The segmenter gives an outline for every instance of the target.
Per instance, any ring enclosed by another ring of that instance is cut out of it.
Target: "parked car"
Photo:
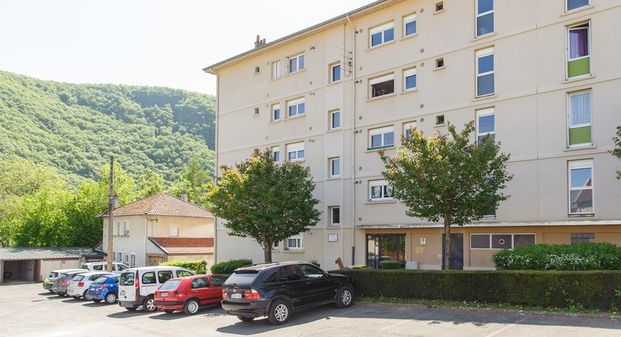
[[[162,284],[159,289],[155,292],[155,304],[159,310],[163,310],[167,313],[171,313],[177,310],[183,310],[185,314],[191,315],[196,313],[201,306],[221,303],[222,297],[222,285],[225,281],[225,277],[217,275],[195,275],[176,279],[171,279]]]
[[[131,268],[120,273],[119,298],[119,304],[127,310],[133,311],[142,306],[144,311],[153,311],[157,310],[154,300],[154,293],[161,285],[170,279],[184,277],[194,275],[194,273],[184,268],[168,266],[159,266],[155,267],[149,267]]]
[[[90,262],[82,264],[81,268],[86,269],[93,272],[100,271],[106,272],[107,270],[107,262],[103,261],[101,262]],[[113,262],[113,272],[119,274],[124,270],[129,269],[129,268],[130,267],[125,264],[118,262]]]
[[[77,299],[83,298],[86,299],[86,294],[91,284],[102,275],[113,275],[105,272],[87,272],[74,275],[72,279],[71,279],[67,288],[67,294]]]
[[[93,282],[90,286],[86,294],[86,298],[90,299],[97,304],[103,300],[108,304],[113,304],[117,301],[118,297],[119,283],[119,276],[114,274],[109,274],[107,275],[102,275]]]
[[[53,281],[57,279],[61,274],[73,271],[79,271],[86,272],[86,270],[78,269],[58,269],[60,270],[55,270],[51,271],[49,275],[45,278],[42,285],[44,289],[49,291],[52,292]]]
[[[313,265],[301,262],[284,262],[280,263],[263,264],[239,268],[225,281],[223,288],[223,296],[222,307],[228,314],[235,315],[244,322],[249,322],[258,317],[267,316],[271,324],[285,324],[289,319],[292,312],[329,303],[335,303],[340,308],[352,306],[354,296],[354,292],[350,277],[344,275],[328,273]]]
[[[70,281],[74,275],[82,273],[87,272],[87,270],[82,269],[73,270],[61,273],[54,279],[51,280],[52,284],[51,291],[56,294],[60,296],[66,296],[68,286]]]

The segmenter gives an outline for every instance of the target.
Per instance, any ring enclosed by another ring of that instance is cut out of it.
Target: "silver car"
[[[52,284],[51,291],[56,294],[60,296],[64,296],[67,294],[67,290],[69,282],[74,275],[89,271],[82,269],[61,273],[59,274],[57,278],[51,280]]]
[[[71,279],[67,288],[67,295],[71,296],[76,299],[80,299],[81,298],[86,299],[86,294],[88,290],[90,285],[98,278],[103,275],[108,275],[111,273],[103,272],[88,272],[74,275],[72,279]]]

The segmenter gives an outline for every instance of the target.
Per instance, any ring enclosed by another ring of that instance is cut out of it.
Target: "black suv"
[[[351,306],[353,302],[353,289],[349,277],[342,275],[328,273],[313,265],[301,262],[282,262],[278,263],[254,265],[237,269],[224,283],[222,307],[228,314],[235,315],[244,322],[249,322],[258,317],[267,316],[271,324],[283,324],[287,322],[292,312],[324,304],[333,303],[342,308]]]

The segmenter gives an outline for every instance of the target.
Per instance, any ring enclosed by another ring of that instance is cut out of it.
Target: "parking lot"
[[[194,316],[186,316],[180,313],[171,314],[159,313],[128,312],[116,305],[97,304],[54,295],[43,290],[40,284],[0,285],[0,336],[143,336],[147,335],[170,336],[222,336],[226,335],[315,336],[479,336],[487,337],[498,336],[567,336],[621,336],[621,321],[617,319],[516,313],[479,310],[433,309],[411,306],[358,304],[351,308],[340,310],[330,305],[299,313],[285,326],[271,326],[264,318],[251,323],[241,323],[236,317],[227,315],[219,308],[206,308]]]

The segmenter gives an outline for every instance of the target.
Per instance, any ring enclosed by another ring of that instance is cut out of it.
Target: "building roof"
[[[215,74],[218,68],[241,60],[267,50],[296,38],[300,38],[325,30],[331,26],[345,22],[353,16],[363,15],[370,11],[374,11],[403,0],[379,0],[358,8],[336,17],[296,32],[253,49],[247,51],[204,68],[203,71],[208,73]]]
[[[167,255],[197,254],[214,254],[214,238],[191,238],[165,237],[149,237],[149,240]]]
[[[6,261],[9,260],[39,260],[75,258],[86,257],[104,257],[105,253],[97,251],[89,247],[77,247],[55,248],[46,248],[48,247],[35,248],[15,247],[17,248],[0,248],[0,260]]]
[[[125,205],[118,208],[113,211],[113,216],[148,215],[175,216],[213,218],[213,216],[210,212],[190,203],[162,192]],[[107,213],[102,215],[103,217],[107,217]]]

